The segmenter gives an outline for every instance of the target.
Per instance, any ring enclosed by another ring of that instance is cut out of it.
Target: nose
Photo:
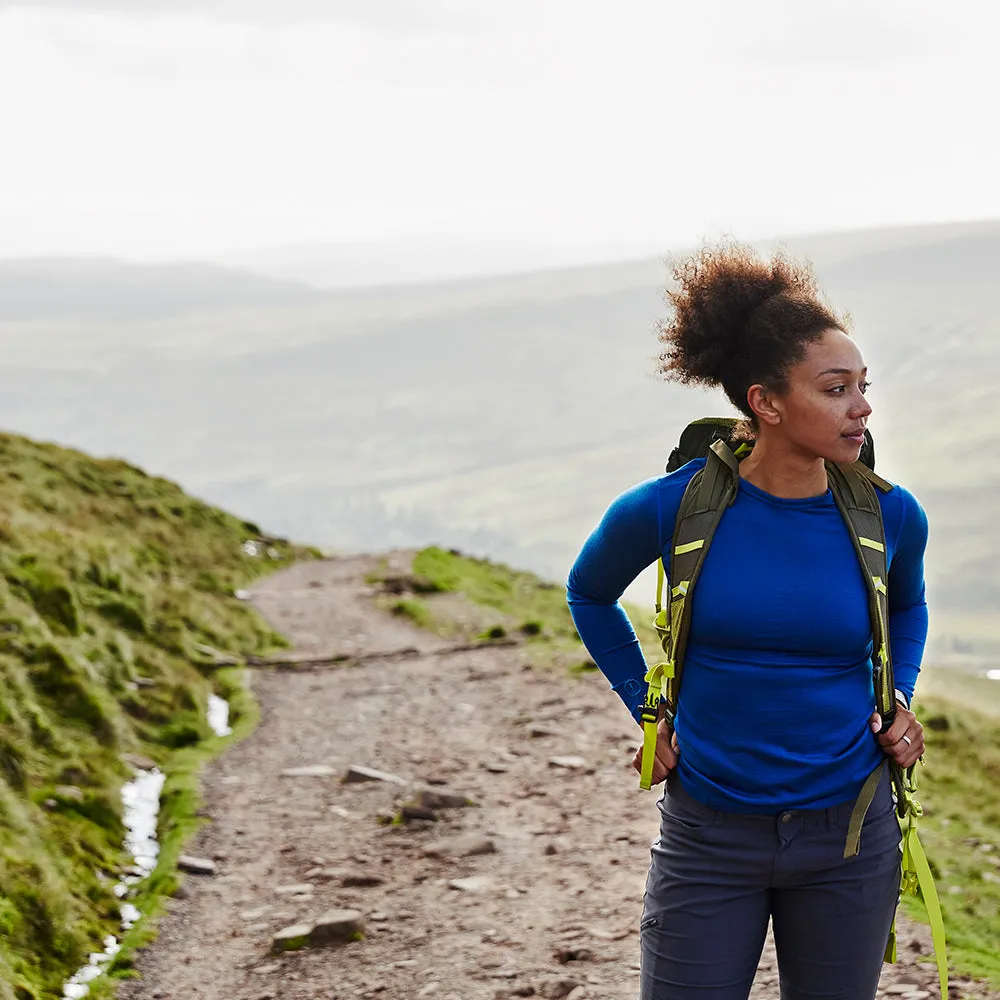
[[[855,419],[866,419],[872,412],[872,407],[867,398],[859,392],[855,400],[855,404],[852,410],[852,417]]]

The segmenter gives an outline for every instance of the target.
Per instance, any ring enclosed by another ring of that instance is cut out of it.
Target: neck
[[[828,483],[824,459],[814,456],[804,455],[800,452],[794,451],[784,442],[765,434],[756,441],[752,453],[740,463],[740,476],[758,488],[774,496],[787,499],[799,499],[818,496],[826,492]]]

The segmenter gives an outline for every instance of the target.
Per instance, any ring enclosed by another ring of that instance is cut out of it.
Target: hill
[[[27,259],[0,259],[0,322],[51,321],[127,321],[171,318],[211,310],[285,306],[310,300],[315,294],[302,284],[204,263],[137,264],[102,258],[31,258]]]
[[[666,271],[661,261],[649,260],[487,279],[341,293],[283,309],[124,325],[36,323],[1,328],[0,421],[19,430],[99,452],[135,456],[220,505],[327,544],[359,551],[441,542],[562,579],[583,538],[611,499],[629,484],[659,473],[682,423],[706,412],[729,412],[723,399],[659,384],[651,376]],[[871,365],[880,472],[909,486],[927,507],[932,525],[928,570],[937,652],[960,647],[991,657],[1000,645],[992,610],[1000,596],[1000,528],[994,515],[995,473],[982,456],[990,454],[1000,331],[1000,288],[990,275],[1000,253],[1000,222],[808,237],[788,244],[793,253],[814,258],[830,300],[853,316],[853,330]]]
[[[112,883],[132,861],[125,852],[120,787],[137,766],[170,770],[160,810],[161,866],[131,902],[147,913],[175,883],[170,872],[197,805],[192,774],[207,747],[218,747],[205,716],[211,692],[233,699],[233,726],[245,728],[253,722],[242,688],[218,668],[226,654],[243,657],[284,643],[233,592],[264,572],[311,554],[282,540],[262,536],[259,528],[192,498],[171,482],[149,476],[124,461],[95,460],[80,453],[0,434],[0,892],[0,997],[6,1000],[62,995],[62,985],[103,939],[120,934],[122,919]]]

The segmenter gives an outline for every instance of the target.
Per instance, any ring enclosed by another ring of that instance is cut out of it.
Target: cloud
[[[201,16],[208,19],[251,24],[321,22],[350,23],[383,33],[409,35],[472,26],[481,20],[457,0],[321,0],[0,0],[0,10],[47,10],[81,14],[94,13],[121,14],[133,17],[174,15]]]

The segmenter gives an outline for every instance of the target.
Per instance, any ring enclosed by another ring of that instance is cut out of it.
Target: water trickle
[[[208,701],[208,720],[209,724],[217,736],[222,737],[230,735],[233,731],[229,725],[229,702],[211,693]]]
[[[133,888],[154,870],[159,852],[159,844],[156,838],[159,801],[166,775],[157,769],[137,771],[136,776],[122,787],[123,822],[126,829],[125,848],[133,862],[131,871],[116,883],[113,890],[120,903],[121,928],[123,933],[132,928],[142,915],[137,907],[126,899]],[[91,953],[86,964],[63,985],[64,1000],[81,1000],[89,991],[89,984],[104,972],[106,967],[121,948],[119,941],[113,934],[104,939],[104,951]],[[230,735],[228,701],[210,693],[208,703],[208,723],[218,737]]]
[[[165,778],[162,772],[155,770],[139,770],[135,777],[122,787],[123,819],[126,830],[125,847],[133,861],[133,871],[123,876],[114,886],[114,893],[121,901],[120,910],[122,932],[129,930],[141,916],[138,909],[124,898],[136,884],[148,876],[155,868],[159,847],[156,837],[156,830],[160,795]],[[79,1000],[89,992],[89,984],[104,972],[106,966],[120,949],[120,943],[114,935],[108,935],[104,940],[104,952],[90,953],[87,963],[64,985],[63,996],[68,1000]]]

